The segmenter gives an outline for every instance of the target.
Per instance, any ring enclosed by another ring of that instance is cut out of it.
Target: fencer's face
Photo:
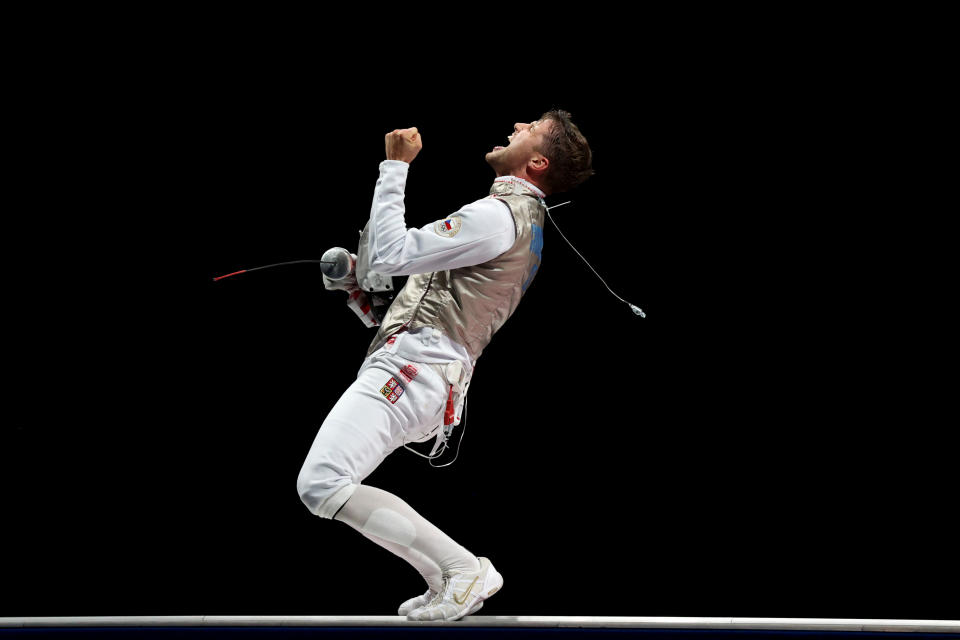
[[[496,146],[486,154],[486,161],[500,174],[507,174],[526,167],[530,160],[542,156],[536,149],[540,147],[552,124],[551,120],[547,119],[529,123],[516,123],[512,134],[507,137],[508,146]]]

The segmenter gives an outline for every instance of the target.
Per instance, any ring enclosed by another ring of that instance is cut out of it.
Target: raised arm
[[[368,250],[372,269],[386,275],[404,275],[459,268],[489,261],[510,248],[515,240],[516,230],[512,215],[504,203],[492,198],[485,198],[466,205],[457,211],[420,228],[407,229],[405,222],[404,193],[409,164],[422,147],[422,141],[416,133],[416,145],[403,135],[408,129],[387,134],[387,159],[380,164],[380,175],[375,188],[370,217]]]

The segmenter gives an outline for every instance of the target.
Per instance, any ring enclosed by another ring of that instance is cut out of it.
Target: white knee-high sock
[[[334,519],[341,521],[361,532],[416,551],[427,557],[443,571],[479,571],[479,559],[421,516],[400,498],[386,491],[366,485],[360,485],[336,515]]]
[[[431,590],[439,592],[442,586],[442,573],[439,566],[422,553],[412,548],[391,542],[366,532],[360,531],[363,535],[380,546],[390,551],[413,566],[423,578]]]

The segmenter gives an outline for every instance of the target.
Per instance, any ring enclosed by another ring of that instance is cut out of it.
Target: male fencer
[[[427,582],[428,592],[402,603],[398,613],[410,620],[456,620],[473,613],[503,585],[503,578],[486,557],[477,557],[427,520],[394,493],[360,483],[394,450],[408,443],[444,438],[443,426],[457,423],[476,363],[496,332],[514,312],[540,267],[546,195],[569,191],[593,174],[590,145],[565,110],[550,110],[533,123],[516,123],[507,147],[496,146],[485,158],[497,175],[487,196],[419,229],[405,227],[404,189],[409,167],[423,146],[417,128],[395,130],[385,136],[386,160],[380,163],[370,216],[357,251],[375,273],[410,276],[380,322],[372,318],[355,279],[347,286],[325,279],[328,288],[348,290],[350,302],[368,326],[380,325],[356,377],[326,417],[315,438],[298,477],[298,493],[310,512],[323,518],[341,521],[411,564]]]

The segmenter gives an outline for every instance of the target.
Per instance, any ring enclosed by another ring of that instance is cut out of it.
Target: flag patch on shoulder
[[[380,391],[392,404],[395,404],[404,391],[403,387],[399,383],[395,378],[391,377],[389,380]]]
[[[460,216],[453,216],[453,217],[438,221],[435,224],[435,232],[440,236],[451,238],[459,232],[462,222]]]

